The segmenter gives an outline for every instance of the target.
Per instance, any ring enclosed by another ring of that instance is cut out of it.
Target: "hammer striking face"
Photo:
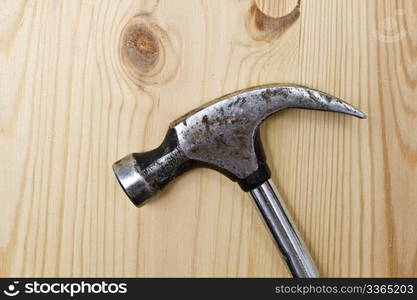
[[[238,182],[242,189],[251,195],[273,238],[286,261],[291,272],[296,277],[318,277],[319,273],[293,222],[287,212],[279,194],[270,179],[270,175],[259,134],[259,125],[271,114],[287,108],[297,108],[339,112],[366,119],[365,114],[343,101],[324,93],[301,86],[286,86],[270,85],[237,92],[217,99],[193,111],[171,123],[165,138],[159,147],[151,151],[143,153],[133,153],[118,161],[112,166],[120,184],[135,205],[140,206],[149,198],[161,190],[175,177],[194,167],[208,167],[219,171],[234,181]]]

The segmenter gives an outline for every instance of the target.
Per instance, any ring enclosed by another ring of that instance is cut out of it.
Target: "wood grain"
[[[417,276],[417,85],[417,3],[411,0],[334,0],[300,1],[299,16],[284,28],[274,20],[293,10],[296,1],[256,1],[256,8],[268,18],[267,29],[279,34],[267,34],[267,39],[254,39],[247,24],[253,1],[168,1],[106,0],[88,1],[8,0],[0,2],[0,165],[0,276],[255,276],[289,276],[283,263],[248,197],[237,186],[218,173],[208,170],[193,170],[168,187],[160,198],[139,209],[130,203],[119,187],[111,169],[112,162],[129,153],[152,149],[160,143],[170,121],[208,100],[236,90],[260,84],[283,82],[302,84],[339,96],[368,113],[369,120],[363,121],[331,113],[291,110],[272,117],[261,129],[274,179],[324,276]],[[139,72],[122,60],[123,32],[135,17],[147,15],[145,27],[160,35],[143,35],[139,42]],[[163,47],[164,61],[152,60],[153,50]]]

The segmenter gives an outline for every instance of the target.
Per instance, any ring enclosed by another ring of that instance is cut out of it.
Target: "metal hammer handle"
[[[268,180],[261,185],[249,192],[264,220],[265,224],[269,229],[273,238],[281,252],[293,276],[297,278],[317,278],[319,275],[317,268],[309,253],[284,205],[278,192],[272,181]]]

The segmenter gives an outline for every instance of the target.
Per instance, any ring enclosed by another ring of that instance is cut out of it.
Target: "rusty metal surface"
[[[270,115],[287,108],[298,108],[339,112],[362,118],[366,118],[365,114],[342,100],[321,92],[301,86],[284,86],[270,85],[242,91],[217,99],[175,121],[170,126],[175,129],[178,137],[179,146],[188,158],[216,166],[229,172],[238,178],[245,178],[258,169],[258,163],[255,151],[255,138],[256,132],[261,123]]]
[[[239,91],[214,100],[201,107],[190,112],[172,123],[162,144],[157,148],[151,151],[143,153],[134,153],[113,164],[114,171],[121,185],[131,200],[138,206],[143,205],[147,200],[165,187],[171,180],[194,167],[207,167],[215,169],[226,175],[231,179],[238,182],[243,190],[250,191],[269,179],[270,175],[263,152],[261,143],[258,133],[259,126],[268,116],[281,110],[289,108],[299,108],[339,112],[365,119],[365,114],[343,101],[324,93],[301,86],[288,86],[270,85]]]

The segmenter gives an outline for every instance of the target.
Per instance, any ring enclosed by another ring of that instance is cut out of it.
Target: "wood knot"
[[[155,36],[146,27],[142,26],[140,27],[129,31],[127,39],[127,47],[135,47],[132,52],[132,58],[136,60],[137,65],[144,71],[148,71],[154,67],[158,60],[160,48],[157,40]]]
[[[166,31],[161,28],[153,19],[150,15],[140,15],[132,18],[126,25],[122,32],[122,36],[120,40],[120,51],[121,61],[128,76],[136,83],[140,85],[152,85],[165,83],[174,77],[178,65],[179,57]]]
[[[259,6],[256,2],[253,3],[246,15],[246,25],[249,35],[255,40],[270,41],[276,39],[298,19],[300,15],[300,0],[279,0],[275,2],[275,7],[268,7],[269,15],[262,11],[268,8],[263,1],[263,6]],[[289,8],[291,3],[293,5],[291,11]],[[284,15],[282,14],[285,12],[289,12]],[[292,3],[296,1],[296,4]]]

